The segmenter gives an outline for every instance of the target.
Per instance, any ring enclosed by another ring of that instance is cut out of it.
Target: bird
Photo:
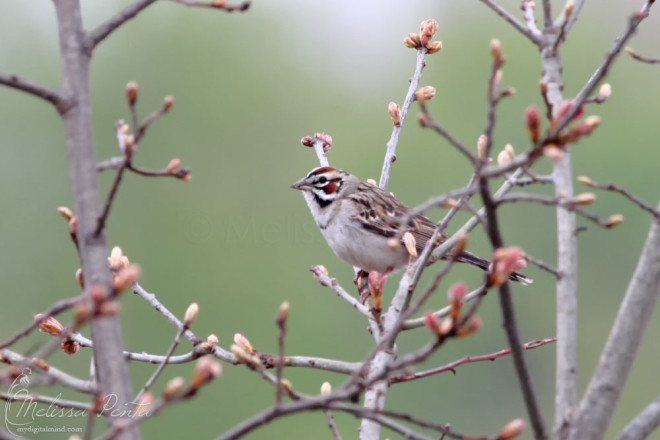
[[[324,166],[313,169],[304,177],[290,186],[294,189],[301,190],[313,217],[326,241],[337,257],[366,272],[391,273],[406,266],[410,260],[410,254],[405,246],[392,246],[391,239],[401,237],[403,233],[410,232],[413,236],[417,253],[421,253],[438,225],[422,214],[411,214],[412,210],[388,192],[345,171],[329,166]],[[490,261],[467,251],[454,256],[451,251],[444,258],[452,258],[459,262],[471,264],[485,271],[489,271]],[[533,279],[514,271],[508,279],[526,284],[532,283]],[[443,232],[439,237],[436,247],[447,239],[448,235]],[[408,218],[408,224],[402,229],[401,222]]]

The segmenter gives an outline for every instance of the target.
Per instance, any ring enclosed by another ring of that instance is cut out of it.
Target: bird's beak
[[[306,178],[307,177],[303,178],[291,185],[291,188],[295,189],[302,190],[306,189],[308,185],[306,183]]]

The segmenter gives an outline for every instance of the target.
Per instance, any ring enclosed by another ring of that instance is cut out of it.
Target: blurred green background
[[[111,37],[94,53],[91,81],[96,149],[99,160],[119,154],[112,124],[129,117],[123,91],[128,80],[140,83],[139,111],[144,116],[161,105],[164,95],[175,95],[174,110],[150,129],[134,161],[145,168],[163,168],[175,156],[192,168],[193,182],[126,176],[108,223],[109,245],[117,245],[144,270],[142,285],[180,316],[193,300],[202,308],[193,330],[202,337],[215,332],[227,348],[235,332],[245,333],[260,352],[276,351],[275,315],[282,300],[292,302],[286,352],[359,361],[373,345],[362,317],[313,279],[307,267],[323,263],[345,288],[352,288],[352,269],[332,254],[314,225],[300,194],[288,186],[318,164],[313,152],[300,146],[300,138],[321,130],[334,136],[330,162],[363,178],[378,178],[391,126],[386,104],[403,100],[416,55],[401,42],[425,18],[437,18],[444,50],[428,58],[422,82],[439,90],[429,105],[434,116],[468,145],[474,145],[485,124],[485,95],[491,37],[500,38],[507,58],[503,83],[518,90],[499,107],[495,144],[498,149],[511,142],[519,152],[528,146],[521,114],[530,103],[541,105],[539,55],[532,45],[480,3],[461,1],[255,1],[246,14],[188,8],[169,2],[158,2]],[[0,307],[0,335],[3,340],[56,300],[79,293],[73,274],[80,264],[56,206],[72,205],[62,126],[53,109],[34,98],[0,86],[0,137],[2,156],[0,179],[0,276],[4,306]],[[575,173],[603,182],[615,181],[654,205],[660,193],[658,124],[660,68],[635,62],[624,54],[608,74],[614,93],[605,105],[590,105],[586,112],[603,116],[603,125],[573,148]],[[619,196],[601,193],[592,211],[604,216],[620,211],[627,221],[609,232],[580,219],[588,231],[580,234],[580,384],[582,393],[593,370],[646,235],[650,217]],[[467,433],[495,433],[510,419],[527,416],[509,357],[490,363],[469,364],[447,374],[391,388],[387,408],[410,412]],[[142,424],[145,438],[175,438],[194,431],[194,438],[213,438],[273,402],[273,388],[245,368],[225,365],[223,376],[194,399]],[[60,82],[57,31],[50,1],[3,0],[0,11],[0,71],[19,74],[57,88]],[[415,124],[416,108],[401,137],[389,189],[411,206],[465,184],[470,174],[465,159],[440,138]],[[588,1],[563,51],[566,97],[577,93],[627,23],[627,16],[642,2]],[[511,205],[502,210],[505,240],[555,265],[555,210],[537,205]],[[659,395],[655,377],[660,366],[657,316],[650,326],[608,434],[612,439],[631,417]],[[524,341],[555,336],[553,278],[532,266],[525,272],[537,280],[531,287],[515,287],[515,300]],[[139,298],[127,293],[120,301],[127,350],[165,353],[175,330]],[[506,347],[496,296],[489,296],[482,306],[483,330],[469,339],[450,342],[428,361],[427,367],[443,364],[463,356],[488,353]],[[308,413],[276,421],[250,435],[249,439],[331,438],[322,413]],[[554,348],[546,346],[527,353],[549,426],[554,418]],[[287,369],[285,374],[301,392],[316,393],[324,380],[340,385],[342,376],[308,369]],[[656,10],[630,44],[643,55],[659,56],[660,20]],[[84,2],[85,27],[91,30],[131,1]],[[461,278],[474,288],[483,279],[478,271],[460,266],[442,284],[428,307],[443,307],[447,286]],[[55,354],[50,363],[85,378],[89,370],[89,350],[73,356]],[[430,338],[424,329],[401,336],[400,351],[413,350]],[[177,375],[191,376],[192,364],[168,367],[154,389],[158,394],[168,379]],[[355,437],[358,420],[336,413],[339,429],[346,439]],[[155,367],[136,362],[131,368],[136,391]],[[469,249],[485,255],[490,251],[482,230],[472,233]],[[24,350],[48,337],[38,333],[15,347]],[[519,1],[508,0],[501,3],[519,16]],[[101,174],[104,198],[113,172]],[[548,173],[552,166],[544,159],[535,170]],[[71,419],[66,426],[83,426],[85,420]],[[398,281],[395,275],[387,288],[390,296]]]

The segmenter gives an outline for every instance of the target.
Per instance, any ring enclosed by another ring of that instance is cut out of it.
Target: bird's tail
[[[468,263],[478,267],[485,271],[489,271],[491,262],[484,258],[478,256],[469,252],[464,252],[456,258],[456,261],[461,262]],[[526,276],[517,272],[513,272],[510,276],[509,279],[520,283],[524,285],[528,285],[533,283],[533,279]]]

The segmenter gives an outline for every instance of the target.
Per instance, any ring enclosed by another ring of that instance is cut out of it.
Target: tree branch
[[[34,96],[45,100],[55,106],[59,113],[63,113],[67,110],[69,103],[60,90],[53,89],[32,81],[24,79],[16,75],[10,74],[0,74],[0,84],[25,92]]]
[[[641,412],[625,427],[617,438],[617,440],[642,440],[648,438],[649,435],[660,426],[660,398],[659,398],[652,402]]]
[[[129,20],[134,17],[157,0],[139,0],[125,8],[115,16],[89,33],[86,38],[85,45],[85,49],[91,54],[95,47],[112,33]]]
[[[96,307],[89,291],[96,290],[108,296],[112,291],[112,278],[107,261],[108,251],[104,233],[98,236],[94,234],[100,212],[100,204],[92,128],[91,108],[89,88],[89,66],[90,56],[86,48],[79,0],[54,0],[59,32],[63,85],[63,93],[71,98],[71,106],[63,115],[69,161],[70,177],[77,221],[77,232],[87,299],[91,310]],[[116,315],[106,316],[93,313],[90,324],[95,345],[94,352],[95,370],[101,394],[115,393],[118,407],[123,408],[132,398],[131,388],[127,365],[122,355],[123,343],[119,320]],[[120,439],[140,439],[139,430],[131,430],[121,433]],[[109,417],[126,417],[126,415],[114,414]]]
[[[401,119],[400,124],[394,125],[390,140],[388,142],[380,178],[379,185],[382,189],[386,189],[388,185],[392,165],[396,158],[396,151],[400,134],[405,120],[411,106],[415,99],[414,95],[419,85],[423,68],[425,67],[425,56],[427,52],[426,47],[421,47],[417,52],[417,59],[414,73],[410,80],[410,84],[405,98],[401,107]]]
[[[9,349],[4,349],[0,351],[0,356],[3,362],[10,364],[29,368],[35,372],[43,374],[47,376],[57,383],[65,387],[84,393],[93,393],[97,392],[97,384],[92,381],[80,379],[54,367],[49,365],[47,371],[36,366],[34,360]]]
[[[396,383],[409,381],[423,378],[437,374],[449,371],[456,374],[455,369],[460,366],[469,363],[488,361],[493,361],[500,357],[501,357],[511,354],[511,349],[507,348],[494,353],[484,355],[472,356],[467,356],[442,366],[434,368],[429,370],[395,376],[391,379],[391,383]],[[524,344],[523,349],[528,350],[533,349],[549,343],[556,342],[557,338],[553,337],[548,339],[532,341]]]
[[[511,298],[510,283],[507,281],[499,287],[500,308],[502,313],[503,324],[512,353],[513,361],[528,414],[536,440],[547,440],[545,424],[540,408],[537,395],[532,382],[528,364],[525,357],[517,324],[513,302]],[[493,56],[493,60],[487,98],[488,108],[487,126],[485,132],[487,142],[484,155],[485,159],[490,156],[490,148],[492,144],[492,133],[494,128],[496,108],[502,95],[499,93],[498,72],[504,62],[499,42],[495,45],[491,41],[491,52]],[[490,183],[488,178],[480,176],[478,180],[480,192],[487,220],[485,228],[494,251],[504,245],[499,224],[497,205],[490,190]]]
[[[629,285],[595,372],[572,422],[569,440],[593,440],[603,438],[635,358],[636,353],[660,293],[660,229],[660,222],[654,218],[641,256]]]
[[[480,0],[482,2],[515,28],[536,45],[540,46],[542,41],[540,37],[536,35],[531,31],[523,24],[507,11],[492,0]]]

